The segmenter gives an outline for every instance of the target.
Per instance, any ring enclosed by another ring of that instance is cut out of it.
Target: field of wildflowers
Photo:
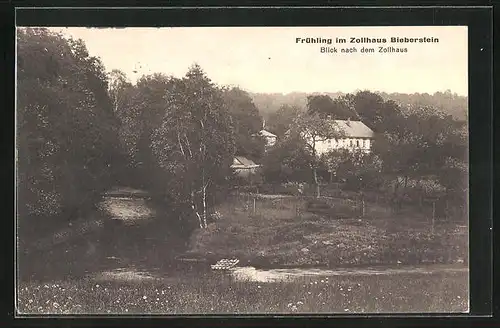
[[[20,313],[33,314],[185,314],[233,314],[256,313],[374,313],[415,312],[468,312],[468,278],[466,273],[438,274],[419,276],[406,275],[388,276],[312,277],[304,277],[292,282],[264,282],[236,281],[228,276],[208,272],[204,275],[191,277],[183,275],[173,279],[120,282],[114,281],[96,281],[91,279],[69,280],[47,283],[20,283],[18,295],[18,309]]]

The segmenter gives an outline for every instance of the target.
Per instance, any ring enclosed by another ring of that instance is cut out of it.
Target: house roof
[[[241,156],[235,156],[233,160],[233,167],[245,167],[249,168],[256,167],[260,167],[256,163],[249,159],[245,157]]]
[[[260,130],[259,133],[261,136],[268,137],[277,137],[276,135],[268,131],[263,129],[264,130]]]
[[[374,138],[374,132],[367,126],[363,122],[359,121],[351,120],[352,121],[344,120],[335,120],[336,125],[344,132],[346,137],[363,138]]]

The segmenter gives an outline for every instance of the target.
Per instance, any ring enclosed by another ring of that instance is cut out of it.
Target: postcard
[[[16,99],[17,261],[17,312],[34,315],[156,314],[160,315],[454,313],[469,313],[468,144],[468,31],[466,26],[366,26],[362,27],[164,27],[160,28],[18,27],[16,45]]]

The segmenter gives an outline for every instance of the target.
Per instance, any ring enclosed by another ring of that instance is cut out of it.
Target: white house
[[[335,128],[341,132],[342,136],[338,138],[334,138],[325,140],[317,140],[315,144],[316,153],[320,155],[332,150],[345,149],[353,151],[356,150],[360,150],[366,152],[370,152],[373,143],[374,133],[370,128],[360,121],[352,120],[334,120]]]
[[[263,129],[258,132],[258,133],[266,142],[266,147],[271,147],[275,145],[277,140],[277,136],[270,132],[266,130]]]
[[[265,129],[265,120],[263,120],[262,127],[262,129],[257,133],[252,136],[259,136],[263,138],[265,140],[266,144],[266,149],[275,145],[277,140],[277,136],[274,134],[266,130]]]

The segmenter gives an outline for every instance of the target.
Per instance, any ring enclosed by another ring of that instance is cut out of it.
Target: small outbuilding
[[[238,176],[243,177],[247,177],[253,174],[257,173],[257,171],[260,167],[261,166],[257,164],[251,160],[245,157],[241,156],[235,156],[233,160],[233,165],[232,163],[231,168],[235,171]]]

